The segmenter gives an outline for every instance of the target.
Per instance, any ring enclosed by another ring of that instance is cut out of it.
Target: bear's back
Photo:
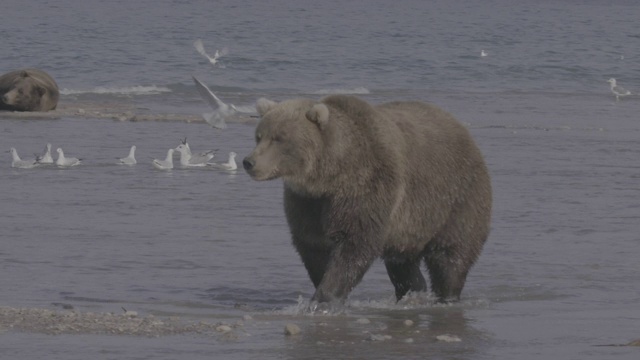
[[[401,148],[402,155],[412,169],[410,173],[416,170],[421,173],[438,169],[444,174],[449,172],[444,170],[454,166],[463,169],[468,162],[483,162],[480,153],[467,129],[450,114],[436,106],[420,102],[393,102],[379,105],[375,108],[383,115],[379,119],[388,123],[384,128],[390,130],[380,135],[393,137],[390,146]]]
[[[0,75],[0,86],[7,87],[12,86],[15,82],[25,78],[30,78],[34,80],[39,84],[44,87],[46,87],[49,91],[57,93],[59,92],[57,84],[53,78],[48,74],[42,70],[31,68],[16,70]]]
[[[482,156],[467,129],[450,114],[436,106],[419,102],[393,102],[375,106],[382,115],[379,120],[388,122],[389,132],[391,138],[388,142],[400,148],[402,162],[397,168],[403,181],[398,188],[398,196],[392,217],[393,231],[399,238],[404,238],[406,242],[415,235],[435,232],[446,222],[454,205],[470,196],[477,196],[475,187],[490,188],[488,173]],[[430,218],[431,222],[421,222],[425,218]]]

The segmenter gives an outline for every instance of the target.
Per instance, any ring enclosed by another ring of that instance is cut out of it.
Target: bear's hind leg
[[[454,206],[449,216],[449,220],[429,242],[425,248],[424,256],[431,281],[431,287],[440,302],[458,301],[466,280],[467,274],[479,256],[486,241],[489,233],[491,206],[491,192],[488,177],[481,177],[468,192],[476,196],[466,196],[467,200]]]
[[[425,257],[431,283],[431,287],[439,302],[445,302],[458,301],[466,280],[466,277],[470,267],[463,262],[450,254],[456,251],[435,249],[431,248]]]
[[[395,292],[397,301],[402,300],[400,299],[410,291],[415,292],[421,292],[427,290],[426,282],[420,270],[420,258],[413,260],[409,260],[401,262],[390,259],[385,259],[385,265],[390,279],[395,288]]]
[[[425,249],[425,261],[428,269],[431,282],[431,287],[440,302],[458,301],[466,280],[467,275],[480,253],[487,236],[487,231],[477,228],[463,235],[453,227],[450,227],[429,242]]]

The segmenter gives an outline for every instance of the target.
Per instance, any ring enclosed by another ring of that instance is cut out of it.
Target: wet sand
[[[13,331],[54,335],[67,334],[87,334],[120,335],[154,337],[183,334],[224,334],[228,336],[233,336],[233,332],[242,326],[242,322],[238,320],[235,324],[221,323],[214,323],[203,321],[196,322],[183,320],[178,316],[162,317],[157,317],[153,315],[139,316],[136,312],[123,310],[121,314],[107,313],[79,312],[74,310],[53,310],[41,308],[17,308],[0,306],[0,332]]]

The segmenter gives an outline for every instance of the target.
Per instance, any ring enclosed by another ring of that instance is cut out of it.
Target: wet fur
[[[458,300],[469,270],[479,255],[488,236],[492,198],[489,176],[481,154],[466,129],[450,115],[435,106],[418,102],[396,102],[373,106],[355,97],[338,95],[327,97],[320,102],[304,99],[290,100],[279,103],[260,100],[257,107],[262,119],[256,129],[256,149],[243,161],[248,172],[255,180],[283,179],[285,212],[295,246],[316,289],[313,300],[321,302],[343,301],[361,279],[376,258],[383,257],[398,300],[410,291],[427,291],[427,284],[420,270],[422,260],[426,263],[433,292],[442,301]]]

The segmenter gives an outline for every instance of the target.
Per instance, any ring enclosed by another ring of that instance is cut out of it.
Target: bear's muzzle
[[[251,171],[254,167],[255,166],[255,162],[254,160],[249,158],[250,157],[245,157],[243,160],[242,165],[243,163],[243,168],[247,171]]]

